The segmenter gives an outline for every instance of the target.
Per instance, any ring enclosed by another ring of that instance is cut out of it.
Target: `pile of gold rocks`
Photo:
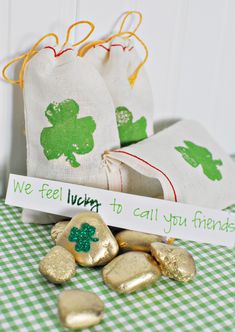
[[[184,249],[165,243],[165,238],[161,236],[137,232],[136,231],[124,230],[114,235],[98,214],[91,212],[85,212],[76,216],[69,221],[65,221],[59,222],[52,228],[51,235],[56,244],[50,251],[41,261],[39,265],[39,270],[42,275],[51,282],[57,284],[63,283],[71,279],[76,274],[76,264],[87,267],[104,266],[102,270],[102,275],[104,283],[110,288],[120,293],[131,293],[152,285],[163,275],[181,282],[186,282],[192,280],[196,274],[196,267],[192,256]],[[88,327],[99,323],[103,316],[104,305],[101,299],[94,293],[83,291],[79,289],[73,290],[65,290],[59,295],[58,307],[60,319],[64,326],[71,329],[76,329]],[[122,253],[118,255],[120,249]]]

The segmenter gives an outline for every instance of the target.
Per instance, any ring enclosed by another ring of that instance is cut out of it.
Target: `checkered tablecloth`
[[[38,331],[47,332],[65,331],[59,321],[57,313],[57,298],[60,292],[65,289],[78,288],[93,291],[101,297],[105,304],[105,313],[103,321],[95,327],[85,331],[114,331],[118,332],[129,331],[141,332],[174,331],[204,331],[232,331],[235,325],[234,316],[234,305],[233,280],[234,275],[233,250],[224,247],[198,244],[191,242],[176,241],[177,243],[191,252],[195,258],[198,272],[195,281],[185,284],[163,277],[151,288],[129,295],[122,295],[110,290],[103,283],[100,268],[92,269],[78,267],[76,276],[63,286],[57,286],[49,283],[38,273],[38,263],[53,245],[50,236],[51,225],[24,225],[20,219],[21,209],[5,205],[3,201],[0,201],[1,253],[1,305],[0,312],[1,324],[0,331],[15,332],[13,331],[28,332]]]

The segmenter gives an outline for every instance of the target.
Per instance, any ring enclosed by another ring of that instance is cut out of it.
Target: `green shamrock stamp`
[[[67,161],[69,162],[72,167],[79,167],[80,165],[74,154],[79,154],[81,155],[89,153],[93,149],[94,145],[93,134],[96,128],[96,124],[93,118],[89,116],[78,119],[77,118],[79,111],[79,106],[73,99],[68,99],[58,103],[50,103],[46,109],[45,114],[48,120],[52,125],[52,127],[44,128],[41,133],[40,140],[45,155],[48,160],[57,159],[65,155]]]
[[[209,179],[213,181],[218,180],[218,181],[222,179],[222,175],[220,171],[217,167],[223,165],[223,163],[220,159],[218,160],[214,160],[212,154],[207,148],[197,145],[190,141],[184,141],[186,147],[180,146],[175,147],[176,150],[181,153],[182,156],[186,161],[190,165],[195,168],[201,165],[203,172]]]
[[[76,242],[75,249],[78,252],[89,252],[91,247],[90,242],[97,242],[100,240],[97,238],[93,237],[96,231],[96,228],[86,223],[82,224],[80,229],[76,228],[78,227],[73,227],[70,232],[68,239],[71,242]]]
[[[123,106],[119,106],[121,107],[117,107],[115,112],[116,114],[116,119],[119,133],[119,137],[121,142],[121,146],[126,146],[135,143],[144,139],[147,138],[146,127],[147,129],[147,122],[145,117],[143,116],[139,119],[137,121],[133,122],[133,116],[131,112],[125,107]]]

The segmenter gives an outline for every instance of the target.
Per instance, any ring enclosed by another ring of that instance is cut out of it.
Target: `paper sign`
[[[9,180],[6,202],[7,204],[50,213],[68,217],[72,217],[78,213],[86,210],[97,212],[102,216],[107,225],[128,229],[149,233],[206,243],[221,245],[234,247],[235,214],[225,211],[220,211],[179,203],[158,199],[100,189],[78,185],[11,174]]]

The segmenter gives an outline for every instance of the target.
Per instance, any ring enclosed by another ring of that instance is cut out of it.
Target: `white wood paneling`
[[[136,0],[114,0],[110,1],[104,0],[99,0],[97,3],[93,0],[79,0],[78,3],[77,18],[78,20],[82,19],[86,19],[90,20],[95,23],[96,28],[94,34],[92,35],[92,39],[98,39],[105,36],[109,35],[115,31],[117,31],[118,23],[120,23],[120,19],[123,14],[124,13],[129,10],[135,10],[137,2]]]
[[[92,39],[100,38],[117,30],[121,15],[128,10],[140,10],[143,14],[143,23],[138,33],[148,44],[150,53],[149,60],[146,66],[151,80],[155,103],[155,116],[157,125],[163,120],[185,117],[196,119],[204,124],[225,150],[231,153],[235,153],[235,45],[235,0],[90,0],[0,0],[0,68],[9,59],[28,50],[39,37],[48,32],[57,32],[63,40],[67,26],[79,18],[94,21],[96,29]],[[1,81],[0,90],[0,195],[4,194],[4,189],[9,171],[21,174],[25,173],[26,155],[25,146],[23,108],[22,94],[18,87],[13,87]],[[76,29],[74,35],[77,40],[80,35],[80,30]],[[15,70],[11,70],[11,75],[15,76]]]
[[[183,47],[185,31],[185,23],[187,16],[188,0],[177,0],[173,1],[169,0],[163,1],[159,0],[151,1],[147,0],[146,3],[140,0],[139,0],[137,8],[143,13],[144,20],[141,28],[140,29],[140,35],[146,42],[149,48],[149,59],[147,65],[148,72],[151,80],[155,101],[155,116],[156,120],[163,118],[175,117],[176,100],[178,91],[178,86],[180,71],[179,65],[181,61],[181,51]]]
[[[75,21],[77,4],[76,0],[42,0],[38,1],[22,0],[0,0],[0,45],[1,53],[0,64],[1,68],[10,59],[25,52],[43,35],[49,32],[57,32],[63,41],[65,36],[65,32],[68,25]],[[1,81],[0,84],[0,103],[1,107],[0,112],[0,133],[1,137],[0,144],[0,196],[3,195],[9,172],[20,174],[25,174],[26,170],[26,153],[24,129],[23,101],[22,92],[18,86],[13,86]],[[9,71],[9,75],[16,78],[15,69]],[[20,66],[16,66],[16,71],[19,67]]]
[[[10,118],[11,120],[12,101],[12,97],[10,93],[10,86],[1,82],[0,85],[0,197],[4,190],[6,183],[6,171],[9,167],[9,155],[11,136],[11,125]],[[2,0],[0,6],[0,41],[1,39],[0,48],[0,53],[3,61],[5,61],[8,55],[9,49],[9,45],[8,30],[6,30],[6,25],[9,18],[9,4],[8,0]]]
[[[189,6],[186,30],[185,46],[182,55],[181,74],[179,82],[178,99],[176,107],[176,114],[185,117],[193,118],[203,123],[214,137],[219,141],[228,152],[233,153],[235,150],[235,118],[234,114],[235,98],[234,90],[235,86],[235,72],[234,53],[235,49],[232,41],[235,37],[235,18],[234,2],[229,0],[200,0],[196,2],[191,1]],[[230,43],[228,46],[228,39]]]

